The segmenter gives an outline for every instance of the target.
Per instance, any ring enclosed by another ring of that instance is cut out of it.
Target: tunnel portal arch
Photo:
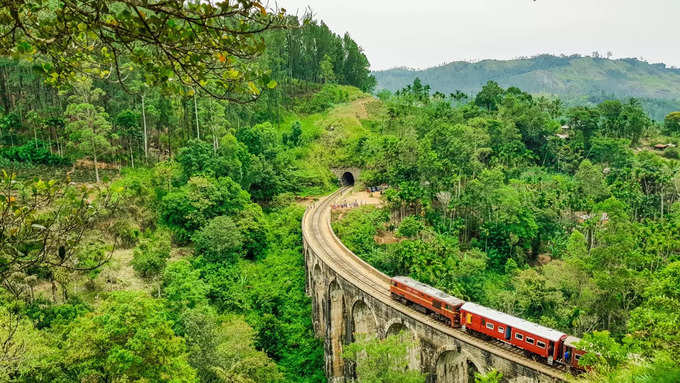
[[[341,178],[343,187],[344,186],[353,186],[355,182],[355,178],[353,174],[351,172],[347,171],[348,172],[344,172]]]

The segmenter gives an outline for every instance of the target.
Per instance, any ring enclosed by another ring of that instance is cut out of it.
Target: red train
[[[465,331],[478,334],[505,342],[523,350],[529,355],[539,357],[550,365],[557,363],[581,370],[583,370],[578,361],[585,352],[574,346],[580,339],[511,315],[451,296],[435,288],[404,276],[392,277],[390,289],[392,298],[412,307],[417,310],[437,320],[455,328],[462,327]]]

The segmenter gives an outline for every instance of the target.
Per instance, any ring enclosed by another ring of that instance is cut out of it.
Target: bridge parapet
[[[312,297],[314,327],[316,335],[324,338],[325,368],[329,382],[348,382],[355,378],[355,366],[342,358],[342,348],[357,339],[360,333],[381,338],[401,331],[415,340],[415,346],[409,352],[409,366],[427,374],[429,383],[472,383],[476,372],[486,372],[494,368],[503,373],[505,382],[522,383],[537,383],[560,382],[565,380],[564,373],[501,347],[482,341],[459,330],[450,328],[390,299],[389,294],[389,278],[360,260],[337,239],[330,226],[330,204],[342,195],[345,188],[307,208],[302,224],[305,260],[307,273],[307,292]]]

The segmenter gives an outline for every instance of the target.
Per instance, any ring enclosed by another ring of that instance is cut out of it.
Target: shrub
[[[66,165],[70,163],[70,161],[63,157],[50,153],[47,144],[39,140],[32,140],[22,145],[3,148],[0,151],[0,157],[3,157],[10,161],[25,162],[36,164],[53,165]]]
[[[677,149],[679,148],[673,147],[669,147],[663,152],[664,157],[672,159],[680,159],[680,150]]]
[[[330,108],[335,104],[346,102],[349,100],[349,93],[340,86],[333,84],[326,84],[321,90],[303,101],[297,108],[299,112],[307,114],[318,113],[322,112]]]
[[[149,279],[159,275],[164,269],[170,255],[171,247],[170,234],[165,231],[156,231],[152,236],[142,239],[136,249],[134,250],[132,264],[133,268],[141,277]]]
[[[197,253],[204,256],[205,259],[211,262],[221,262],[234,263],[238,260],[243,242],[241,233],[232,219],[226,216],[220,216],[214,218],[204,227],[193,236],[194,245]]]
[[[255,259],[262,254],[267,245],[267,227],[264,215],[259,205],[255,204],[249,204],[235,215],[235,223],[242,236],[243,244],[243,249],[242,253],[247,257],[251,259]]]
[[[118,240],[121,246],[125,248],[129,248],[134,246],[138,241],[140,235],[140,231],[139,226],[125,219],[117,219],[111,227],[112,232]]]
[[[680,133],[680,111],[675,111],[677,112],[672,112],[667,115],[664,120],[664,128],[667,133],[672,134],[676,134]]]
[[[162,199],[160,212],[162,221],[170,227],[174,234],[177,241],[182,242],[188,241],[194,232],[206,224],[211,219],[217,216],[233,214],[244,209],[250,203],[250,195],[229,177],[225,177],[217,179],[202,177],[192,177],[187,184],[178,189],[167,194]]]
[[[424,226],[422,222],[418,218],[414,216],[408,216],[402,220],[396,233],[399,236],[412,238],[415,237],[423,230]]]

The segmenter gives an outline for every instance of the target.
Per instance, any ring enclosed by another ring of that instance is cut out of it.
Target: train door
[[[511,339],[511,332],[512,328],[509,326],[507,326],[505,330],[505,340],[510,341]]]
[[[565,347],[563,343],[564,342],[559,342],[557,353],[557,359],[560,360],[560,359],[564,360],[565,364],[568,364],[568,360],[567,362],[566,359],[564,351]]]

